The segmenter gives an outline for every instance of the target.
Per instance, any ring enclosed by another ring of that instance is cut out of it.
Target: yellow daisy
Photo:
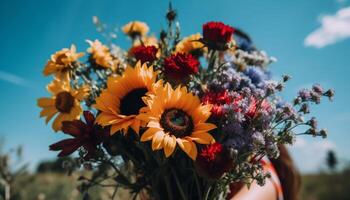
[[[197,50],[204,50],[204,44],[197,41],[202,37],[200,33],[196,33],[198,34],[194,34],[182,39],[176,46],[176,48],[175,52],[190,53],[191,53]]]
[[[46,98],[46,97],[38,99],[37,105],[42,108],[40,115],[40,117],[46,117],[46,124],[57,114],[55,119],[52,124],[52,128],[56,131],[61,130],[62,121],[71,121],[75,119],[79,119],[82,112],[80,102],[88,95],[89,89],[86,85],[77,89],[74,89],[70,87],[69,83],[61,80],[56,79],[47,86],[47,90],[52,94],[52,98]]]
[[[138,117],[140,113],[140,109],[146,105],[141,98],[149,92],[153,92],[153,83],[156,81],[157,73],[153,71],[153,66],[149,67],[145,64],[141,65],[139,61],[134,68],[130,66],[127,66],[122,76],[114,77],[110,77],[107,82],[107,87],[96,100],[95,108],[101,111],[96,120],[99,125],[106,126],[111,125],[110,131],[111,135],[119,131],[126,133],[130,126],[137,134],[139,132],[139,128],[145,124]]]
[[[156,87],[154,95],[148,98],[144,98],[147,106],[148,106],[144,113],[140,115],[140,119],[146,121],[148,129],[143,134],[141,137],[141,141],[147,141],[152,140],[152,149],[155,150],[164,149],[165,156],[168,157],[174,152],[177,144],[191,159],[195,160],[197,156],[197,148],[195,143],[204,144],[209,144],[214,142],[214,138],[208,132],[216,128],[215,124],[207,123],[206,122],[210,115],[211,105],[202,105],[198,97],[187,91],[186,87],[178,87],[177,89],[173,90],[168,82],[164,87]]]
[[[71,45],[71,49],[65,48],[59,51],[52,55],[51,54],[51,58],[47,63],[42,73],[46,76],[53,74],[59,79],[62,80],[68,80],[70,71],[72,69],[75,67],[74,64],[78,59],[84,55],[85,54],[81,52],[77,54],[76,49],[75,45]]]
[[[87,51],[91,54],[91,57],[97,65],[103,68],[115,68],[115,65],[116,63],[112,56],[108,47],[104,45],[98,40],[97,39],[94,41],[87,40],[90,46]]]
[[[135,38],[137,36],[143,36],[147,34],[149,30],[149,28],[147,24],[143,22],[138,21],[134,21],[130,22],[121,28],[124,33],[132,38]]]

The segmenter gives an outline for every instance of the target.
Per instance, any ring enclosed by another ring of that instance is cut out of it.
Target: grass
[[[54,173],[40,173],[33,175],[25,175],[16,180],[12,190],[15,195],[11,199],[42,200],[50,199],[61,200],[69,200],[84,199],[77,189],[78,182],[77,181],[78,175],[68,176],[64,174]],[[301,200],[350,200],[350,169],[339,173],[328,174],[324,173],[312,175],[304,175],[303,180],[302,195]],[[102,200],[109,199],[113,191],[108,189],[103,190],[96,188],[89,191],[92,200]],[[120,191],[115,199],[128,199],[128,193],[124,191]],[[2,190],[0,186],[0,193],[2,195]],[[0,195],[0,199],[2,199],[1,195]]]
[[[341,172],[329,174],[324,173],[320,174],[312,175],[307,175],[303,176],[302,200],[350,200],[350,168]]]
[[[83,199],[85,200],[83,195],[79,191],[77,186],[79,185],[78,181],[77,181],[80,175],[79,173],[74,173],[70,176],[62,173],[48,173],[38,173],[30,175],[29,174],[19,177],[15,182],[12,187],[11,192],[12,193],[11,200],[76,200]],[[91,200],[110,200],[114,192],[113,188],[107,188],[93,187],[89,189],[89,195]],[[130,196],[128,192],[122,188],[119,188],[117,193],[114,199],[129,199]],[[2,200],[3,190],[2,186],[0,184],[0,200]]]

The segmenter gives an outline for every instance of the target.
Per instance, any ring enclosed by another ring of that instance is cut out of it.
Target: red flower
[[[165,58],[164,63],[164,71],[166,75],[167,76],[174,79],[181,80],[188,78],[189,75],[197,73],[199,69],[200,64],[198,60],[194,58],[191,54],[181,53],[177,53]]]
[[[231,100],[231,98],[228,94],[227,90],[224,90],[220,92],[216,92],[210,91],[206,92],[202,98],[202,102],[205,104],[212,104],[213,106],[211,110],[213,118],[214,117],[221,117],[226,114],[226,110],[224,108],[225,103],[226,105],[230,104]]]
[[[83,157],[86,159],[92,158],[94,155],[98,145],[109,135],[109,131],[100,127],[100,126],[95,124],[95,118],[92,113],[88,111],[84,111],[84,116],[86,123],[80,120],[68,121],[62,121],[62,131],[66,134],[73,136],[75,138],[65,139],[60,141],[56,143],[49,146],[50,150],[55,151],[61,151],[58,155],[60,157],[68,156],[81,147],[83,147],[88,153]]]
[[[209,22],[203,25],[203,38],[204,42],[208,47],[213,49],[222,50],[226,49],[226,44],[228,43],[232,40],[232,36],[234,32],[234,28],[225,24],[221,22]]]
[[[269,101],[263,100],[263,101],[260,106],[260,109],[258,109],[258,101],[255,99],[257,98],[251,97],[251,101],[247,112],[246,115],[247,116],[251,118],[254,118],[259,110],[266,110],[268,111],[271,107],[269,103],[267,102]]]
[[[229,158],[227,150],[226,150],[222,144],[218,143],[213,143],[215,144],[208,145],[201,150],[196,160],[196,167],[199,173],[210,178],[218,178],[220,177],[232,167],[233,163],[231,158]]]
[[[211,112],[213,117],[218,118],[222,117],[226,114],[227,110],[226,111],[225,106],[230,106],[232,107],[234,112],[243,112],[241,107],[240,106],[241,101],[244,99],[243,96],[239,95],[234,97],[233,95],[229,95],[228,91],[226,90],[222,90],[224,91],[217,92],[209,91],[204,94],[202,98],[203,105],[204,104],[212,104],[212,107]],[[248,110],[244,115],[250,118],[254,118],[257,114],[258,112],[262,110],[269,111],[271,108],[270,104],[265,99],[261,104],[259,110],[258,107],[258,102],[255,97],[250,97],[250,101],[249,105]]]
[[[132,56],[134,56],[137,61],[139,61],[139,59],[142,63],[149,62],[151,63],[157,59],[157,56],[156,56],[158,49],[154,46],[147,46],[141,45],[139,46],[133,47],[130,52]]]
[[[203,149],[202,150],[200,154],[201,159],[205,160],[207,162],[213,162],[217,156],[218,154],[222,153],[223,149],[223,146],[219,143],[215,143],[210,145],[209,145]]]

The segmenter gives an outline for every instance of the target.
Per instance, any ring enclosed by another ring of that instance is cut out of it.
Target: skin
[[[267,179],[266,182],[267,183],[263,186],[259,186],[256,182],[253,183],[249,189],[246,186],[241,189],[231,200],[276,200],[277,194],[276,190],[271,180]]]

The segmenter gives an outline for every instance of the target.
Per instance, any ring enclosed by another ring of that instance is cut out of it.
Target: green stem
[[[211,190],[211,186],[209,186],[206,191],[205,194],[204,200],[208,200],[209,199],[209,195]]]
[[[215,64],[216,58],[215,53],[216,55],[216,51],[214,50],[210,50],[209,55],[208,70],[209,72],[213,70]]]
[[[198,177],[196,173],[194,172],[193,174],[195,179],[197,190],[199,198],[199,199],[203,200],[202,194],[200,188]]]
[[[170,184],[168,175],[165,175],[164,178],[167,192],[168,198],[169,200],[173,200],[171,186]]]
[[[173,175],[175,179],[176,184],[178,188],[182,199],[185,200],[187,199],[185,194],[178,179],[177,175],[172,167],[170,167]]]

